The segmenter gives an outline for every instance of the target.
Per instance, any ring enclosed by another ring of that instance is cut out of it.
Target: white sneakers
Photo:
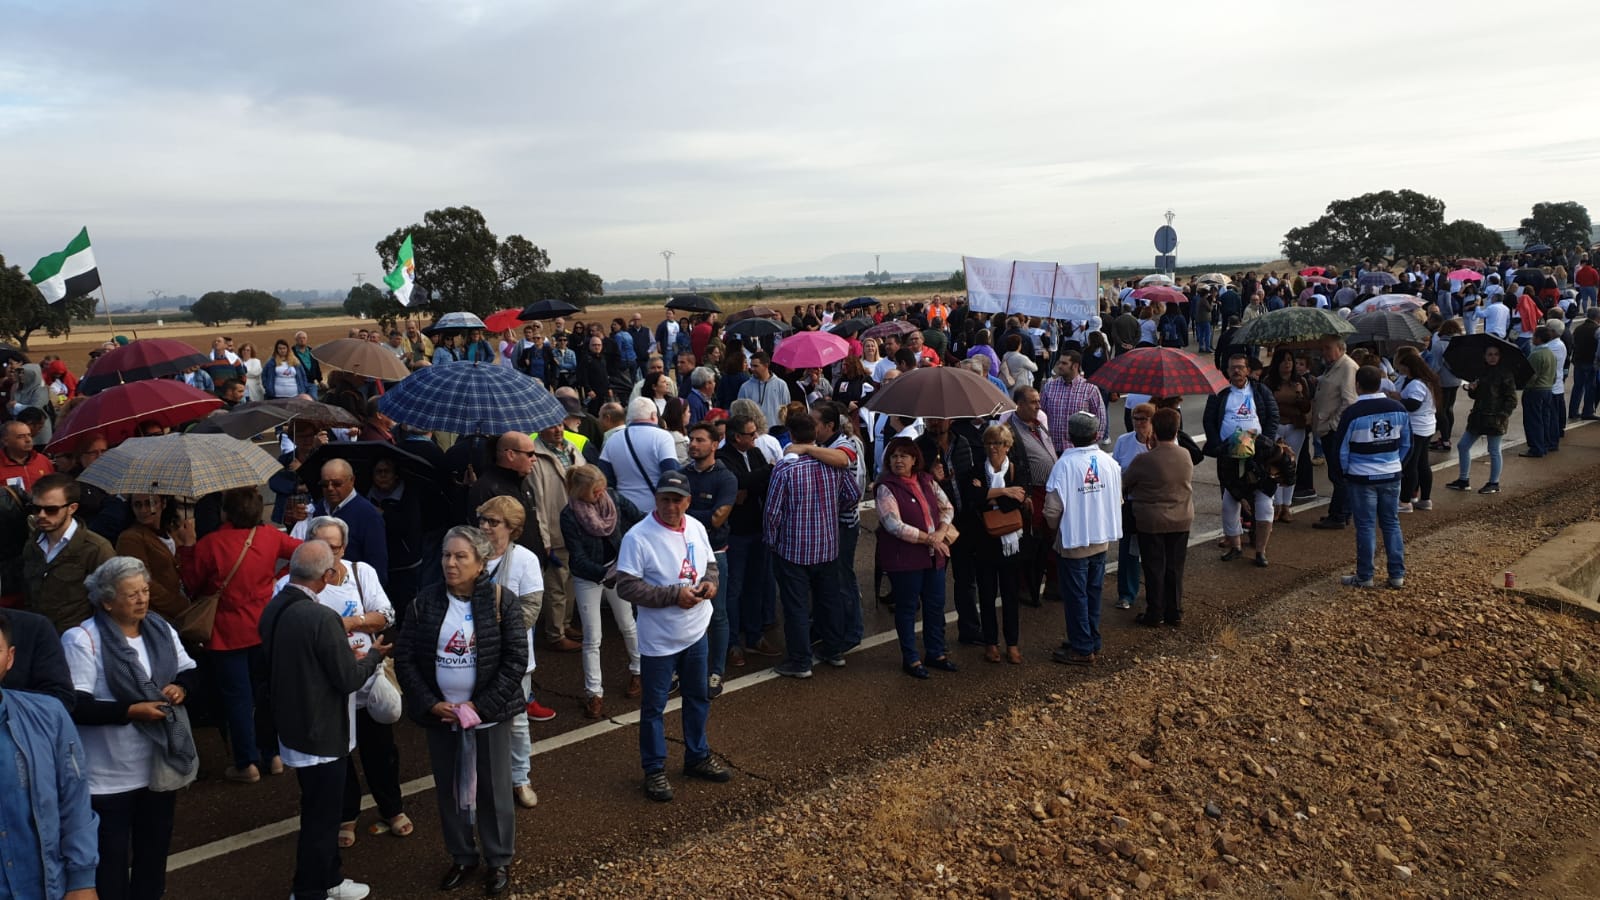
[[[327,900],[362,900],[370,895],[371,890],[368,885],[356,882],[350,879],[345,879],[342,883],[326,891]],[[292,893],[289,900],[294,900]]]

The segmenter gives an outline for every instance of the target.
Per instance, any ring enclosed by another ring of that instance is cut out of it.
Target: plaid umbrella
[[[494,434],[510,431],[534,433],[562,422],[566,415],[564,407],[536,380],[507,367],[460,360],[420,369],[388,391],[379,401],[379,409],[396,422],[424,430],[437,430],[461,435]]]
[[[823,332],[803,332],[786,338],[779,344],[771,358],[772,362],[789,369],[819,368],[829,366],[849,355],[849,345],[843,338]]]
[[[726,333],[738,337],[759,337],[786,333],[792,330],[790,326],[780,321],[767,318],[748,317],[740,321],[734,323],[726,329]]]
[[[244,413],[260,408],[273,408],[288,414],[289,418],[301,421],[319,428],[334,427],[359,427],[360,421],[351,413],[339,407],[307,399],[291,398],[282,398],[259,401],[240,405],[233,410],[234,414]]]
[[[1531,363],[1515,344],[1485,332],[1452,337],[1445,351],[1444,359],[1451,372],[1465,381],[1476,381],[1490,369],[1485,358],[1485,351],[1492,346],[1500,351],[1500,367],[1511,366],[1518,390],[1524,388],[1534,375]]]
[[[1315,341],[1328,336],[1350,334],[1355,330],[1348,322],[1327,310],[1314,307],[1286,307],[1265,314],[1243,325],[1232,337],[1232,343],[1240,345],[1269,345]]]
[[[103,454],[83,472],[80,479],[114,494],[145,493],[192,498],[240,487],[258,487],[282,470],[282,465],[264,450],[249,442],[223,434],[169,434],[162,436],[130,439]]]
[[[918,329],[911,323],[905,320],[888,320],[867,329],[861,336],[867,338],[881,339],[890,336],[902,337]]]
[[[575,314],[582,312],[579,308],[567,302],[557,299],[546,299],[533,302],[519,312],[519,319],[524,321],[549,320]]]
[[[397,381],[408,376],[410,372],[402,361],[386,345],[358,339],[340,338],[315,347],[311,352],[314,358],[328,367],[345,371],[358,376],[386,381]]]
[[[79,383],[79,392],[86,396],[91,396],[117,384],[175,376],[193,367],[205,365],[209,358],[186,343],[178,340],[161,338],[146,338],[136,340],[105,353],[90,366]]]
[[[913,370],[887,382],[867,399],[865,406],[874,412],[912,418],[984,418],[1015,409],[1015,404],[987,379],[963,367],[933,367]]]
[[[1352,316],[1349,322],[1357,331],[1350,339],[1366,338],[1391,344],[1410,343],[1426,347],[1431,334],[1413,312],[1402,310],[1379,310]]]
[[[1172,348],[1139,348],[1120,354],[1101,366],[1088,380],[1111,392],[1146,394],[1153,397],[1173,397],[1194,394],[1214,394],[1228,381],[1213,366],[1200,364],[1188,354]]]
[[[110,387],[90,398],[70,412],[57,429],[46,451],[51,453],[74,449],[79,438],[92,432],[100,432],[113,447],[134,436],[140,423],[154,421],[167,428],[173,428],[204,416],[223,404],[218,397],[175,380],[153,379]]]
[[[693,312],[721,312],[720,308],[711,300],[697,294],[675,295],[665,304],[668,309]]]
[[[1365,271],[1358,276],[1357,283],[1364,287],[1382,287],[1394,285],[1399,283],[1399,279],[1391,273],[1386,271]]]

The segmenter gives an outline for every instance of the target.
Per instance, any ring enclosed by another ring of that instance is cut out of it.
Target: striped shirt
[[[1046,382],[1041,393],[1040,404],[1048,419],[1056,424],[1051,437],[1057,454],[1062,453],[1069,445],[1067,423],[1071,416],[1078,412],[1087,412],[1095,416],[1099,423],[1098,441],[1107,437],[1107,420],[1104,402],[1097,387],[1080,375],[1069,382],[1059,376],[1053,377]]]
[[[813,565],[836,560],[839,549],[839,520],[845,510],[854,508],[861,496],[861,489],[851,469],[834,469],[810,456],[785,456],[774,466],[764,512],[764,538],[767,545],[784,560],[799,565]]]

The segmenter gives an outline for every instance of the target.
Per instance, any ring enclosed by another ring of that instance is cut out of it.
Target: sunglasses
[[[535,451],[531,450],[522,450],[514,448],[508,448],[506,452],[518,454],[528,458],[531,458],[535,456]]]
[[[478,516],[477,523],[481,526],[492,528],[499,527],[505,524],[505,520],[486,516]]]
[[[41,513],[53,516],[68,508],[73,504],[53,505],[30,504],[24,509],[28,515],[37,515]]]

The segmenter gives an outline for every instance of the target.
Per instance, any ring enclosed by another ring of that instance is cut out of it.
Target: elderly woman
[[[153,494],[133,494],[129,499],[135,521],[118,535],[116,545],[117,555],[139,559],[147,568],[150,584],[150,608],[170,621],[179,618],[190,606],[190,600],[183,590],[177,562],[177,549],[180,544],[193,544],[196,540],[194,519],[179,516],[176,504],[169,498]]]
[[[619,596],[614,585],[606,585],[608,570],[617,560],[623,536],[645,516],[635,505],[608,487],[604,473],[595,466],[579,465],[567,471],[566,483],[569,502],[560,515],[560,526],[568,553],[583,634],[582,658],[586,716],[595,720],[603,715],[603,690],[600,657],[602,638],[602,601],[610,610],[627,650],[630,676],[625,697],[640,697],[640,660],[635,619],[630,605]]]
[[[1136,622],[1147,626],[1180,624],[1182,615],[1182,583],[1189,532],[1195,515],[1192,498],[1193,456],[1177,442],[1182,418],[1176,409],[1164,408],[1154,412],[1152,424],[1153,446],[1122,467],[1124,495],[1134,511],[1146,588],[1147,611],[1136,617]]]
[[[1014,438],[1011,428],[1005,425],[992,425],[982,433],[984,460],[956,478],[962,502],[964,528],[974,541],[975,560],[979,605],[979,617],[986,646],[985,659],[996,664],[1001,660],[999,645],[1002,630],[997,625],[995,607],[997,592],[1000,601],[1007,660],[1014,665],[1022,662],[1019,644],[1019,610],[1022,590],[1018,555],[1022,539],[1031,516],[1027,502],[1027,491],[1010,459]],[[991,510],[1003,513],[1019,512],[1022,520],[1016,530],[1000,536],[991,535],[984,529],[983,514]]]
[[[199,763],[183,705],[192,686],[195,663],[181,645],[176,630],[150,608],[150,575],[142,561],[120,555],[107,560],[85,580],[94,616],[62,635],[62,645],[77,697],[73,713],[83,745],[92,807],[99,816],[97,890],[100,898],[160,898],[163,891],[178,788],[192,780]]]
[[[388,586],[395,597],[406,598],[414,595],[423,554],[424,527],[423,494],[417,487],[406,484],[395,461],[391,459],[380,459],[373,464],[371,484],[365,496],[382,512],[387,545],[388,571]]]
[[[523,621],[529,625],[529,646],[526,669],[521,678],[521,697],[528,698],[531,694],[531,674],[535,667],[531,631],[539,616],[544,588],[542,568],[536,554],[517,543],[526,525],[526,513],[520,502],[506,494],[488,498],[476,510],[476,520],[479,530],[490,539],[492,549],[485,568],[486,574],[502,591],[515,597],[520,607]],[[537,805],[537,796],[530,783],[531,747],[527,700],[511,721],[511,775],[513,799],[525,809]]]
[[[179,571],[190,598],[218,595],[213,631],[205,646],[214,666],[229,731],[229,739],[234,762],[223,774],[228,781],[253,784],[261,779],[258,763],[266,761],[271,775],[283,774],[270,707],[255,700],[265,692],[266,663],[258,628],[261,615],[273,595],[277,562],[288,560],[301,542],[270,526],[262,527],[263,504],[259,489],[252,487],[227,491],[222,496],[223,524],[192,545],[178,544]]]
[[[359,656],[365,654],[372,645],[372,635],[381,633],[395,623],[395,612],[376,571],[368,564],[345,560],[350,531],[346,522],[336,517],[320,516],[308,521],[307,538],[326,542],[336,563],[324,589],[317,595],[318,602],[342,616],[352,651]],[[372,831],[402,837],[412,834],[413,824],[404,811],[400,783],[399,754],[391,725],[375,721],[365,705],[375,680],[386,676],[380,671],[356,694],[355,739],[367,780],[382,821]],[[347,849],[355,844],[362,792],[353,756],[347,759],[342,819],[337,836],[338,846]],[[276,583],[279,590],[288,582],[287,574]]]
[[[895,437],[886,448],[887,471],[881,475],[875,497],[880,523],[876,551],[878,568],[887,573],[892,588],[895,618],[905,673],[919,679],[928,679],[930,667],[953,673],[959,668],[946,657],[944,608],[945,594],[945,570],[957,533],[952,524],[954,510],[948,498],[924,468],[923,456],[914,440]],[[915,628],[919,609],[923,618],[923,656],[917,654]]]
[[[1132,511],[1124,494],[1124,527],[1118,550],[1118,609],[1130,609],[1137,598],[1140,588],[1139,544],[1137,540]],[[1132,430],[1119,436],[1113,447],[1112,455],[1123,471],[1137,457],[1153,447],[1155,442],[1151,424],[1156,408],[1153,403],[1145,402],[1134,405],[1130,411]]]
[[[486,865],[485,892],[495,896],[509,889],[509,868],[515,848],[515,819],[511,803],[511,719],[525,709],[526,697],[521,688],[529,657],[528,629],[523,620],[520,598],[490,578],[485,569],[494,552],[491,539],[475,527],[456,526],[445,533],[441,555],[443,583],[424,587],[413,601],[400,637],[395,664],[409,716],[425,729],[444,842],[452,861],[439,886],[448,891],[463,885],[481,859],[474,837],[474,822]]]
[[[755,423],[758,431],[754,446],[762,452],[769,465],[775,464],[782,455],[783,449],[777,438],[770,434],[769,421],[754,400],[743,398],[735,400],[729,408],[730,416],[748,415]]]

